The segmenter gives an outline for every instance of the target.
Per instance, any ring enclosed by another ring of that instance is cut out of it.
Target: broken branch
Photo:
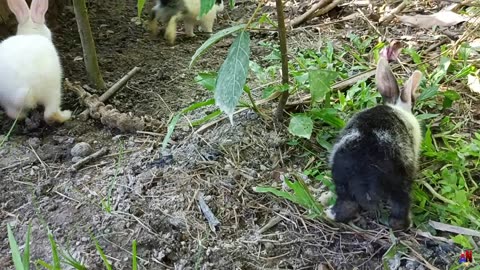
[[[108,149],[107,147],[103,147],[98,151],[80,160],[76,163],[69,169],[72,171],[76,171],[80,169],[83,165],[108,153]]]
[[[105,92],[99,97],[99,101],[101,102],[105,102],[107,100],[112,96],[119,90],[124,87],[129,80],[139,71],[142,69],[139,67],[135,67],[130,71],[113,85]],[[89,110],[87,109],[81,113],[79,114],[79,118],[84,121],[88,120],[89,114]]]
[[[135,132],[144,130],[147,126],[151,129],[157,129],[161,126],[161,122],[150,117],[145,116],[140,118],[125,113],[121,113],[110,105],[106,105],[100,101],[97,95],[92,95],[85,91],[81,86],[72,84],[66,79],[65,81],[66,87],[76,93],[80,97],[82,101],[88,108],[91,118],[98,119],[105,125],[112,128],[116,128],[123,132]]]

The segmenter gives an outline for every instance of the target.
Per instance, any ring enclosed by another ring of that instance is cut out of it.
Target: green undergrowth
[[[442,47],[442,56],[425,62],[422,52],[412,49],[403,49],[403,59],[411,58],[414,65],[409,65],[422,71],[424,75],[420,87],[420,93],[415,106],[415,114],[423,125],[424,138],[422,146],[420,170],[412,192],[413,204],[414,226],[435,234],[435,230],[427,225],[430,220],[473,229],[480,229],[480,214],[478,208],[480,169],[480,132],[472,126],[468,96],[461,93],[470,90],[466,87],[467,75],[476,73],[476,68],[468,63],[473,51],[467,45],[463,45],[453,57],[448,47]],[[292,93],[303,92],[312,94],[312,101],[304,112],[292,115],[288,128],[293,137],[289,144],[305,150],[305,155],[316,159],[303,173],[325,185],[327,189],[334,190],[329,169],[327,165],[327,157],[332,148],[336,135],[354,113],[380,103],[382,98],[375,88],[374,76],[360,80],[346,89],[336,89],[334,84],[375,67],[379,51],[387,45],[378,41],[372,37],[366,38],[350,35],[342,47],[336,47],[330,42],[326,41],[320,50],[301,50],[294,52],[295,56],[290,62],[289,70],[294,80],[289,89]],[[289,178],[287,184],[290,190],[280,190],[269,187],[256,187],[258,192],[269,192],[303,206],[314,216],[321,216],[320,205],[310,201],[311,195],[307,186]],[[271,49],[272,53],[263,59],[261,64],[253,64],[256,77],[261,81],[266,82],[273,80],[280,65],[277,48],[271,44],[263,44]],[[401,86],[413,70],[405,71],[401,67],[394,70]],[[453,240],[467,248],[472,248],[468,236],[456,235]],[[313,150],[312,142],[320,147],[323,151]],[[264,90],[272,92],[271,88],[283,86],[273,86]]]

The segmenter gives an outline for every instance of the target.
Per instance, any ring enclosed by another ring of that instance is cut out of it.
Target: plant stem
[[[80,37],[83,51],[83,55],[86,68],[90,83],[91,83],[98,89],[106,89],[105,83],[102,77],[99,66],[96,52],[95,45],[88,17],[88,14],[86,5],[85,0],[73,0],[74,9],[78,30]]]
[[[280,48],[281,55],[282,69],[282,84],[284,85],[289,83],[288,65],[287,50],[286,28],[285,23],[285,19],[282,0],[276,0],[277,17]],[[277,109],[276,114],[276,120],[280,123],[283,119],[283,112],[289,96],[289,89],[283,92],[280,98]]]

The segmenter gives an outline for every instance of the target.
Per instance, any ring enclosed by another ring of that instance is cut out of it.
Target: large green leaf
[[[233,114],[243,90],[247,77],[249,68],[250,46],[250,36],[248,31],[241,31],[231,46],[226,59],[220,68],[217,79],[214,96],[217,105],[223,112],[227,114],[233,126]]]
[[[200,11],[199,17],[201,17],[209,12],[212,8],[215,2],[215,0],[201,0]]]
[[[322,101],[325,97],[327,93],[331,90],[331,86],[333,82],[337,77],[337,73],[332,71],[324,70],[309,70],[308,75],[310,84],[311,98],[313,104]]]
[[[221,30],[214,34],[198,48],[193,56],[189,65],[191,67],[193,64],[202,53],[207,49],[224,37],[231,34],[241,30],[245,28],[246,24],[239,24],[241,25],[237,25]]]
[[[310,139],[313,129],[313,121],[309,116],[305,115],[294,115],[290,120],[288,131],[292,134],[296,136],[301,137],[308,139]]]

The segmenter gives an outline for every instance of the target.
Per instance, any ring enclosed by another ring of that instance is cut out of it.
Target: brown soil
[[[278,172],[295,171],[300,172],[308,161],[289,145],[290,136],[252,112],[246,111],[235,116],[233,126],[226,120],[201,133],[192,135],[189,126],[181,125],[174,134],[172,146],[161,154],[160,147],[164,134],[123,134],[106,128],[96,120],[82,121],[74,120],[58,127],[49,127],[43,124],[33,128],[26,123],[19,123],[8,141],[0,150],[0,264],[2,269],[13,269],[8,246],[6,223],[11,225],[19,243],[23,243],[28,224],[32,224],[32,261],[39,259],[51,262],[52,255],[43,221],[47,224],[61,248],[69,252],[92,269],[105,269],[90,235],[94,235],[115,269],[131,269],[131,246],[134,239],[138,242],[139,263],[146,269],[323,269],[330,267],[336,269],[380,269],[383,255],[390,246],[388,229],[376,223],[374,234],[335,228],[321,221],[307,219],[303,210],[283,200],[252,191],[255,186],[281,186]],[[195,102],[212,98],[210,93],[194,82],[199,71],[217,71],[233,39],[228,38],[218,43],[189,70],[188,64],[194,52],[209,36],[199,33],[196,38],[186,38],[180,29],[176,46],[168,46],[161,37],[151,38],[143,28],[132,21],[136,14],[135,1],[129,0],[121,3],[90,1],[89,10],[101,68],[106,82],[111,85],[135,66],[142,66],[142,71],[131,79],[128,85],[107,102],[122,112],[131,112],[138,116],[149,115],[166,122],[172,114]],[[80,42],[72,9],[66,7],[54,38],[62,59],[66,79],[87,84]],[[106,146],[111,153],[74,173],[67,169],[73,164],[70,150],[77,142],[87,142],[96,150]],[[418,249],[429,262],[443,269],[451,265],[457,248],[424,239]],[[243,0],[233,11],[226,8],[226,14],[215,25],[214,32],[238,21],[245,21],[255,8],[255,3]],[[201,193],[220,223],[219,229],[212,231],[199,208],[196,196]],[[292,44],[299,47],[315,43],[316,31],[305,30],[293,38]],[[270,53],[256,44],[261,40],[275,40],[272,36],[255,34],[252,42],[253,60]],[[72,92],[66,92],[63,107],[79,113],[84,109]],[[6,134],[13,122],[2,113],[0,117],[0,134]],[[403,269],[422,269],[418,260],[409,266],[403,261]],[[111,188],[111,212],[106,211],[104,206]],[[263,232],[259,229],[280,217],[275,226]],[[199,112],[198,118],[213,110],[208,108]],[[306,37],[311,43],[298,42]]]

